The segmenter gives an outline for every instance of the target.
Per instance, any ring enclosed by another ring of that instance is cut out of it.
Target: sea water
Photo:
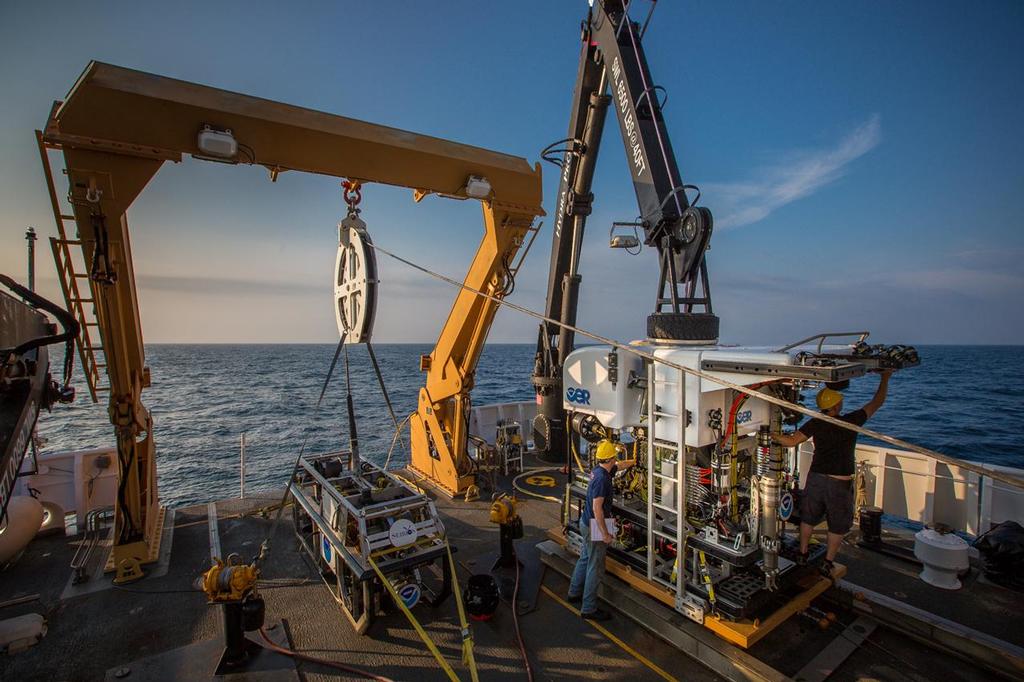
[[[246,492],[284,486],[299,450],[316,455],[348,446],[345,358],[340,358],[322,402],[316,407],[336,346],[329,345],[148,345],[146,351],[153,385],[144,392],[144,402],[153,414],[160,492],[165,505],[178,506],[238,495],[239,485],[239,439],[246,434]],[[919,346],[922,365],[894,374],[886,404],[868,424],[871,428],[955,457],[1024,468],[1024,346]],[[114,438],[104,404],[93,404],[76,367],[77,402],[40,415],[38,431],[45,441],[41,452],[113,446]],[[349,348],[349,373],[361,453],[366,458],[382,464],[396,431],[364,346]],[[485,347],[476,374],[472,398],[475,405],[534,399],[529,380],[535,347],[527,344],[490,344]],[[418,371],[420,355],[431,351],[430,345],[382,344],[374,347],[394,410],[399,421],[414,410],[425,375]],[[845,394],[847,412],[870,400],[879,380],[874,375],[855,380]],[[408,462],[407,438],[394,449],[393,464]]]

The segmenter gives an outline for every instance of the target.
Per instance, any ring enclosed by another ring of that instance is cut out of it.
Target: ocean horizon
[[[237,494],[239,481],[239,438],[246,434],[247,492],[284,486],[299,450],[314,453],[336,450],[347,445],[344,366],[340,360],[320,409],[315,406],[337,343],[210,343],[198,344],[152,343],[146,345],[153,386],[143,392],[143,401],[153,414],[160,492],[165,503],[174,507]],[[963,459],[1024,468],[1024,383],[1024,345],[918,345],[923,364],[897,373],[892,379],[888,402],[868,424],[872,429]],[[103,403],[92,404],[76,361],[77,402],[40,415],[38,433],[45,441],[40,452],[114,446],[114,435]],[[535,348],[533,343],[488,343],[482,353],[471,398],[475,405],[534,399],[530,382]],[[395,430],[364,346],[352,346],[349,352],[361,450],[364,457],[383,464]],[[418,355],[431,351],[433,343],[373,344],[389,394],[399,420],[415,408],[423,377],[418,367]],[[848,411],[869,400],[878,382],[874,375],[855,380],[845,394]],[[392,460],[396,465],[408,461],[408,452],[398,446]]]

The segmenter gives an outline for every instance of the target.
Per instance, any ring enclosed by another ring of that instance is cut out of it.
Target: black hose
[[[520,650],[529,682],[533,682],[534,678],[531,664],[527,654],[518,619],[518,596],[520,584],[520,563],[517,556],[515,560],[516,574],[516,578],[512,602],[512,607],[515,630]]]
[[[73,341],[79,334],[80,326],[77,320],[67,311],[23,286],[8,276],[0,274],[0,282],[22,298],[26,300],[36,307],[51,313],[60,323],[64,330],[62,334],[44,336],[27,341],[13,348],[1,350],[5,356],[10,354],[21,355],[36,348],[57,343]]]
[[[312,656],[279,646],[272,641],[267,634],[265,629],[260,628],[259,632],[264,642],[260,645],[267,649],[301,660],[334,668],[369,679],[376,680],[382,682],[393,682],[390,678],[384,677],[371,672],[348,666],[339,662]]]

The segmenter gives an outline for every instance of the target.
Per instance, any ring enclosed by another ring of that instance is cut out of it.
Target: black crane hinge
[[[589,216],[592,212],[592,206],[594,197],[593,193],[578,194],[572,191],[569,197],[567,214],[577,216]]]

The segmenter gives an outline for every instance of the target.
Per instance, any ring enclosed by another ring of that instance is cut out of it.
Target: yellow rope
[[[407,618],[449,679],[453,682],[460,682],[460,679],[440,652],[425,630],[406,605],[389,580],[383,573],[372,557],[368,557],[368,561],[376,573],[396,604]]]
[[[577,465],[581,472],[587,471],[586,470],[581,461],[577,452],[573,439],[570,439],[570,444],[571,452]]]
[[[474,640],[465,615],[461,592],[458,583],[456,566],[449,546],[446,541],[446,550],[451,569],[451,578],[460,621],[461,631],[463,642],[463,663],[469,667],[472,682],[478,682],[478,675],[473,648]]]

